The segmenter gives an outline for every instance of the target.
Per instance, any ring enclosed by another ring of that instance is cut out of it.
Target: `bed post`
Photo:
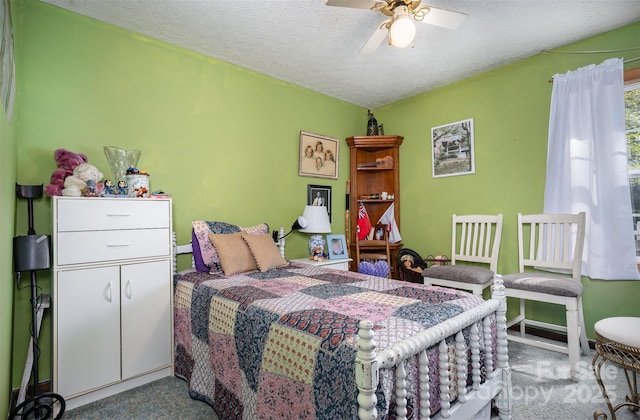
[[[282,258],[285,258],[285,238],[284,229],[281,225],[278,232],[278,236],[277,245],[280,251]]]
[[[377,400],[375,393],[378,383],[378,369],[375,350],[376,346],[373,331],[373,323],[369,321],[360,321],[359,326],[357,348],[358,347],[355,364],[355,371],[356,384],[358,388],[358,416],[360,420],[377,419],[378,415],[376,408]]]
[[[511,410],[512,406],[511,395],[512,388],[511,375],[509,364],[507,338],[506,312],[507,308],[505,290],[501,274],[495,274],[492,287],[492,298],[500,300],[500,305],[496,312],[497,353],[496,361],[497,367],[501,370],[503,386],[496,398],[496,405],[499,411],[499,419],[511,419]]]

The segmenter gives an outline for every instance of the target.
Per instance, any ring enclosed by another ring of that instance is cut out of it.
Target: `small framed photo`
[[[309,184],[307,190],[307,205],[322,206],[326,206],[330,222],[331,220],[331,196],[332,186],[314,185]]]
[[[474,135],[473,118],[431,128],[431,134],[432,162],[433,178],[471,174],[475,174],[474,149]]]
[[[346,243],[346,239],[344,234],[337,235],[328,235],[326,236],[329,259],[344,259],[348,258],[348,253]]]
[[[299,175],[304,176],[335,179],[338,179],[338,162],[339,140],[337,139],[301,131],[299,143]]]

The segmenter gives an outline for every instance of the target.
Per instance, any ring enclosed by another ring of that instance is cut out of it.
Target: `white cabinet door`
[[[122,339],[122,379],[125,380],[131,377],[157,369],[171,364],[172,331],[171,324],[171,269],[169,260],[130,265],[122,265],[121,271]]]
[[[120,267],[111,267],[95,268],[57,272],[57,315],[58,393],[66,397],[84,391],[106,385],[120,380]]]

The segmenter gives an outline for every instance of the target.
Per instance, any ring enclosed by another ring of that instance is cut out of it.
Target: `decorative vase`
[[[125,150],[121,148],[113,146],[103,146],[103,148],[112,172],[114,185],[120,180],[125,181],[126,170],[131,167],[136,167],[141,153],[139,150]]]

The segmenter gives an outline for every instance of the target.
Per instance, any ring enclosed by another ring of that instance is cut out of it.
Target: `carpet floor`
[[[584,420],[593,419],[594,410],[602,410],[611,418],[591,368],[593,354],[582,356],[580,369],[581,379],[578,383],[568,379],[568,357],[563,354],[509,341],[509,354],[512,373],[513,393],[513,419]],[[180,379],[172,377],[162,379],[140,387],[69,411],[64,414],[63,419],[218,419],[211,407],[204,403],[190,398],[186,383]],[[624,396],[629,393],[623,369],[607,362],[602,370],[602,377],[614,405],[624,401]],[[618,420],[640,420],[640,414],[624,407],[616,412]]]

